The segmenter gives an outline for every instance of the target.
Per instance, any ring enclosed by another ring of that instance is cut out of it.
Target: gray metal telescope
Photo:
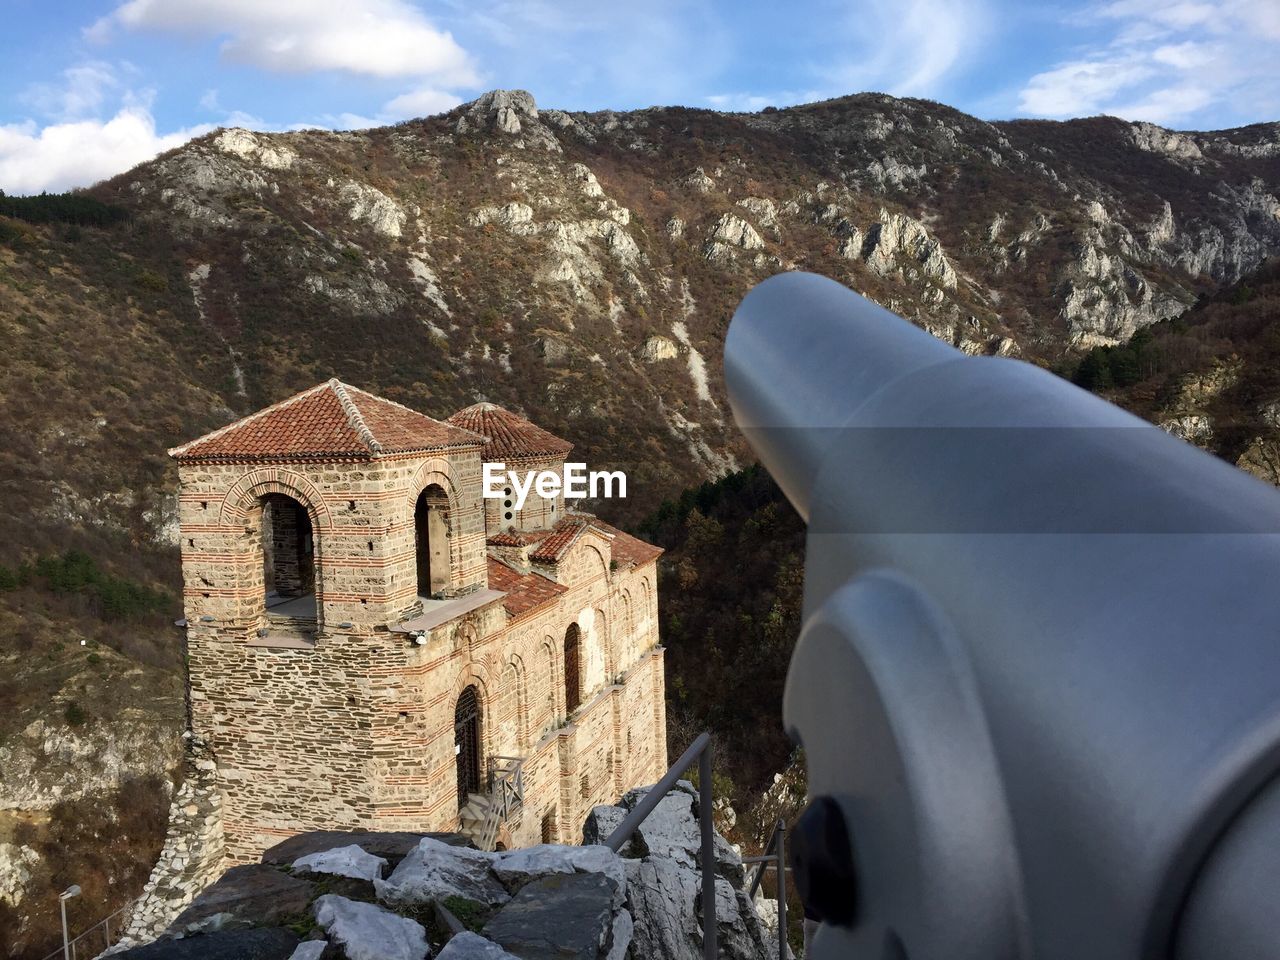
[[[829,279],[794,272],[769,279],[749,293],[734,316],[725,347],[726,380],[734,415],[755,451],[808,524],[804,625],[787,677],[783,722],[806,751],[810,804],[790,840],[807,909],[823,920],[812,947],[820,960],[1258,960],[1280,957],[1280,492],[1030,364],[1007,359],[968,357]]]

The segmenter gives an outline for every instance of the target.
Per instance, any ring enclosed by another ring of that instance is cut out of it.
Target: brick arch
[[[243,523],[247,518],[249,511],[260,497],[274,493],[286,495],[300,503],[309,512],[313,527],[318,531],[332,528],[332,517],[319,489],[303,475],[277,468],[264,468],[252,472],[240,478],[226,493],[219,508],[219,522],[223,524]]]
[[[546,661],[548,674],[546,678],[550,714],[548,728],[554,727],[558,717],[562,715],[563,678],[563,665],[561,661],[562,654],[560,644],[551,634],[546,634],[539,645],[538,656]]]
[[[458,486],[447,461],[440,458],[433,458],[424,462],[413,475],[408,486],[410,505],[416,504],[418,497],[425,488],[436,483],[445,490],[450,502],[450,509],[455,510],[459,508]]]
[[[614,632],[618,635],[619,671],[630,664],[634,658],[636,643],[635,637],[636,629],[635,603],[630,590],[623,588],[620,597],[620,615],[618,619],[618,630]]]
[[[609,568],[609,563],[604,554],[595,544],[584,544],[584,549],[594,556],[600,571],[608,579],[610,571]]]
[[[505,684],[509,675],[513,686],[512,693],[515,699],[515,731],[517,748],[523,751],[529,744],[529,731],[527,673],[523,658],[517,653],[513,653],[502,670],[502,679]]]
[[[607,687],[612,684],[618,672],[618,656],[615,648],[617,632],[613,627],[613,621],[607,610],[607,600],[594,608],[594,628],[599,638],[600,651],[603,662],[603,686]]]
[[[462,550],[458,527],[461,505],[457,484],[447,461],[440,458],[433,458],[424,462],[415,472],[409,483],[407,501],[405,505],[411,524],[415,521],[415,513],[419,497],[428,486],[437,485],[442,488],[448,500],[451,529],[449,533],[449,562],[452,582],[456,583],[462,571]]]

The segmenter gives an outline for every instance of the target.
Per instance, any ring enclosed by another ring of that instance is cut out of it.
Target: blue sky
[[[495,87],[528,88],[541,105],[580,110],[672,104],[739,110],[792,104],[867,90],[935,99],[989,120],[1023,116],[1062,118],[1106,113],[1183,129],[1214,129],[1280,118],[1280,0],[1111,0],[1054,4],[1011,0],[770,0],[250,0],[5,0],[0,53],[0,188],[14,194],[63,189],[100,180],[219,125],[271,130],[310,126],[350,129],[439,112]]]

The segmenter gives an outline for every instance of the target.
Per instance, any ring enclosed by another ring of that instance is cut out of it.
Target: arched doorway
[[[457,771],[457,787],[459,809],[466,804],[471,794],[481,792],[481,751],[480,702],[477,688],[472,685],[465,688],[459,696],[455,709],[455,751]]]
[[[432,484],[423,489],[418,498],[415,508],[415,534],[417,563],[418,595],[427,598],[440,595],[448,591],[451,585],[450,573],[449,526],[449,499],[443,488],[437,484]]]
[[[581,697],[580,662],[580,628],[576,622],[569,625],[565,633],[564,642],[565,715],[571,714],[579,706]]]
[[[273,615],[308,620],[316,620],[316,603],[315,548],[312,524],[307,510],[296,500],[284,494],[272,493],[261,498],[261,537],[263,553],[264,603],[266,610]]]

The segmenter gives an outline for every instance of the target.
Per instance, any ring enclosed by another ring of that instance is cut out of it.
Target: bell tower
[[[376,816],[378,779],[374,764],[380,729],[398,715],[378,705],[393,697],[405,652],[389,631],[436,602],[485,591],[488,585],[480,479],[482,438],[332,379],[169,452],[178,463],[183,570],[193,727],[217,756],[230,854],[248,855],[314,821],[315,828],[369,823]]]

